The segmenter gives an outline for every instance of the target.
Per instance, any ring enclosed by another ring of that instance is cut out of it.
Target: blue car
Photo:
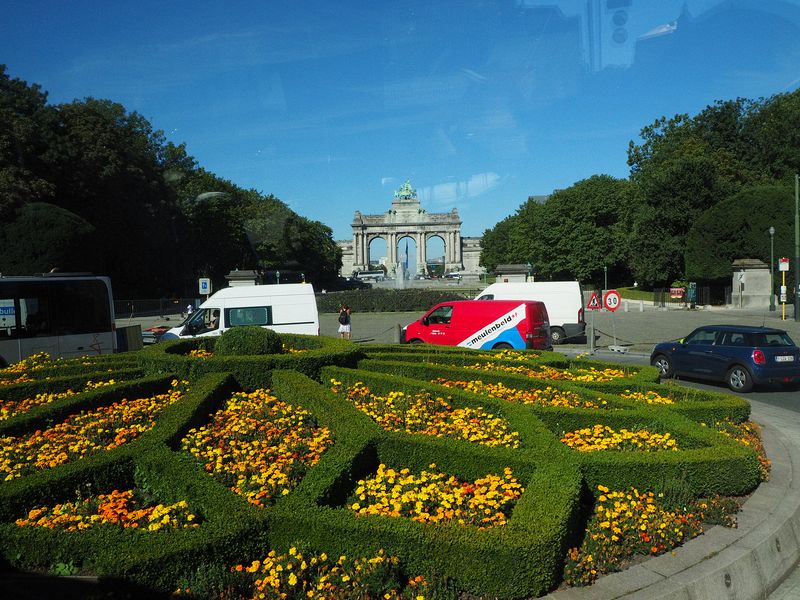
[[[734,392],[749,392],[755,385],[775,383],[780,383],[789,388],[795,388],[800,382],[800,350],[785,331],[776,328],[727,325],[713,325],[698,328],[681,340],[656,344],[651,354],[651,364],[659,369],[662,379],[678,376],[723,382]]]

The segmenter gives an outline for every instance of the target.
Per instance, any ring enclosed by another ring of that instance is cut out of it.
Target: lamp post
[[[604,292],[607,291],[608,287],[607,282],[607,266],[604,265],[603,267],[604,273],[604,286],[603,290]]]
[[[774,226],[770,226],[769,230],[770,238],[770,302],[769,311],[776,311],[774,288],[774,236],[775,230]]]
[[[800,230],[800,177],[797,173],[795,176],[795,208],[794,221],[795,243],[795,269],[794,276],[795,288],[794,311],[794,318],[796,322],[800,322]]]

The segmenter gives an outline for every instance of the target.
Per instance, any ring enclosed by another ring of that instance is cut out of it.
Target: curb
[[[753,403],[754,418],[762,427],[762,435],[765,448],[772,461],[770,480],[761,484],[743,506],[737,517],[739,528],[733,529],[716,526],[670,553],[652,558],[625,571],[602,577],[590,587],[559,590],[544,597],[553,600],[687,600],[724,598],[734,600],[752,600],[763,599],[776,589],[791,572],[800,559],[800,447],[794,441],[800,439],[795,421],[787,422],[785,411],[759,403]]]

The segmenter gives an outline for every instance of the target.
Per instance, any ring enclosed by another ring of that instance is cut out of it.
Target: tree
[[[509,244],[509,236],[511,231],[515,226],[518,219],[516,215],[512,215],[499,222],[494,227],[484,231],[481,241],[481,248],[480,265],[484,267],[489,271],[493,271],[499,264],[504,264],[508,263],[508,257],[510,253]]]
[[[628,240],[628,217],[631,213],[634,199],[631,183],[605,175],[597,175],[576,183],[568,188],[554,192],[538,211],[536,226],[537,254],[535,260],[537,276],[549,279],[574,279],[601,283],[605,266],[613,281],[622,282],[631,279],[627,268],[629,251]]]
[[[46,104],[47,94],[37,85],[30,86],[22,80],[10,78],[6,73],[6,65],[0,65],[0,220],[12,218],[16,210],[26,202],[49,200],[53,195],[53,185],[42,177],[41,157],[46,148],[53,112]]]
[[[14,219],[0,226],[0,247],[4,249],[0,255],[0,272],[7,275],[29,275],[33,273],[49,272],[53,267],[63,271],[92,271],[96,268],[98,255],[95,251],[97,241],[96,230],[90,223],[75,214],[51,204],[37,202],[24,204],[16,212]]]
[[[794,209],[793,188],[781,185],[767,185],[747,188],[703,213],[696,221],[686,238],[686,278],[707,281],[729,280],[732,272],[732,262],[739,258],[758,258],[769,264],[770,258],[770,237],[768,231],[771,226],[775,227],[775,258],[793,255],[793,222],[790,217]]]

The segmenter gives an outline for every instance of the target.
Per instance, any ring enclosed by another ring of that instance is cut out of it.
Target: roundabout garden
[[[735,396],[658,383],[658,372],[652,367],[616,366],[544,352],[480,352],[433,346],[358,346],[339,339],[278,334],[258,328],[239,328],[215,338],[161,343],[137,352],[66,360],[37,355],[0,371],[0,561],[5,586],[50,587],[67,581],[83,583],[75,597],[175,596],[205,598],[532,598],[564,586],[584,585],[643,556],[661,554],[702,533],[711,524],[734,524],[737,503],[768,477],[769,469],[747,402]]]

